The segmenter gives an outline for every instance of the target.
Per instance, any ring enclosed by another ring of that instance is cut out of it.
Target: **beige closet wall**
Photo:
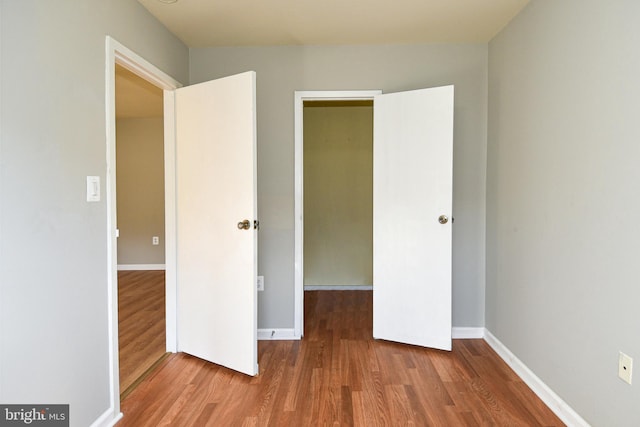
[[[304,108],[304,282],[306,286],[341,285],[372,285],[372,167],[373,111],[372,102],[332,102],[306,102]]]

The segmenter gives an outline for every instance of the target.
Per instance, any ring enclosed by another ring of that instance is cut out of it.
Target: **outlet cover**
[[[257,290],[260,291],[264,291],[264,276],[257,276]]]
[[[624,353],[620,352],[619,355],[619,369],[618,374],[621,379],[629,384],[632,384],[632,358]]]

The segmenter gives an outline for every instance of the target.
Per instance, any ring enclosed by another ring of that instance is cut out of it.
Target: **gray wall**
[[[131,0],[56,0],[1,0],[0,8],[0,240],[0,403],[70,403],[72,426],[88,426],[107,410],[110,404],[108,347],[107,262],[107,219],[105,202],[86,203],[86,175],[99,175],[104,188],[106,177],[105,104],[105,35],[111,35],[179,80],[187,81],[188,50],[137,3]]]
[[[484,260],[487,82],[487,44],[473,45],[308,46],[190,49],[190,83],[197,83],[211,79],[249,70],[257,71],[258,145],[258,200],[261,225],[259,240],[259,271],[265,278],[265,291],[260,293],[259,308],[259,328],[293,328],[294,288],[294,90],[332,90],[379,89],[390,92],[451,84],[455,84],[454,177],[453,286],[453,325],[458,326],[484,326]]]
[[[150,117],[146,118],[137,118],[117,119],[116,125],[117,169],[117,217],[119,233],[117,244],[117,257],[118,265],[144,264],[165,264],[165,244],[164,153],[164,121],[162,117]],[[152,236],[159,236],[159,245],[152,245]]]
[[[487,207],[487,291],[486,312],[487,328],[563,399],[594,426],[640,426],[640,388],[637,383],[631,387],[617,378],[618,350],[638,359],[640,355],[640,292],[638,268],[640,229],[637,224],[640,214],[640,128],[638,124],[640,108],[640,56],[637,49],[640,44],[640,1],[619,1],[534,1],[489,44],[489,115]]]

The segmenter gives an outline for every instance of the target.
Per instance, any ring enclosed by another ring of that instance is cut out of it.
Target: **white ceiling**
[[[159,0],[137,0],[189,47],[283,45],[438,43],[485,43],[495,36],[530,0],[179,0],[171,5]]]

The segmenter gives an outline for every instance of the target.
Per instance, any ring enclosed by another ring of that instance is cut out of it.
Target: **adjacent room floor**
[[[121,397],[126,396],[144,376],[166,354],[165,323],[165,271],[119,271],[118,276],[118,310],[120,385]]]
[[[491,349],[483,340],[453,340],[453,351],[445,352],[372,339],[372,291],[305,291],[305,335],[302,341],[259,341],[260,375],[249,377],[185,354],[171,354],[121,403],[124,416],[117,426],[231,426],[250,425],[267,426],[351,425],[362,426],[471,426],[480,425],[503,426],[559,426],[564,425]]]

